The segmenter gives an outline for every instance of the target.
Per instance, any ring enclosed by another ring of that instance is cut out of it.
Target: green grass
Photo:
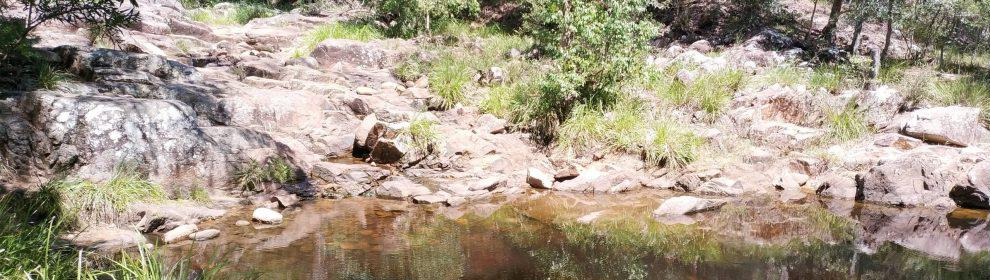
[[[831,139],[836,140],[841,142],[860,138],[862,136],[871,132],[871,127],[868,125],[862,112],[858,110],[855,103],[851,102],[840,111],[836,112],[829,112],[826,121],[825,125]]]
[[[38,69],[37,86],[40,88],[51,90],[56,88],[65,78],[65,74],[57,70],[50,65],[44,64],[39,67]]]
[[[97,221],[110,222],[117,221],[119,213],[127,210],[128,205],[135,202],[160,201],[167,197],[162,187],[146,180],[133,166],[122,164],[115,169],[111,178],[104,182],[98,183],[82,180],[66,180],[56,181],[51,184],[62,196],[61,200],[63,204],[62,209],[79,217],[81,221]]]
[[[808,82],[811,89],[823,88],[831,93],[837,93],[844,88],[844,86],[848,83],[847,78],[848,73],[854,70],[845,68],[835,65],[821,65],[814,68],[811,74]]]
[[[297,179],[294,166],[284,159],[280,157],[267,159],[263,164],[253,159],[249,161],[244,165],[233,173],[233,184],[243,190],[258,191],[266,183],[271,183],[288,184],[295,183]]]
[[[705,144],[705,140],[689,131],[669,121],[660,121],[653,124],[651,131],[652,138],[648,138],[647,144],[644,147],[643,155],[646,162],[656,166],[664,166],[678,168],[683,167],[692,162],[698,159],[699,153]]]
[[[409,81],[414,81],[418,79],[424,75],[428,66],[425,62],[423,62],[413,55],[412,57],[408,57],[399,62],[392,71],[393,75],[400,80],[404,82]]]
[[[119,258],[110,260],[111,264],[108,268],[86,272],[79,278],[93,280],[106,279],[163,280],[204,279],[219,279],[218,274],[226,264],[212,259],[209,265],[200,269],[195,269],[188,259],[183,259],[171,264],[165,261],[160,253],[138,246],[137,257],[129,253],[122,253]]]
[[[757,75],[754,79],[753,86],[764,87],[776,84],[779,84],[783,86],[791,86],[803,83],[807,80],[807,70],[794,66],[784,64],[770,69],[761,74]]]
[[[348,22],[335,22],[316,27],[302,38],[301,45],[294,50],[293,57],[301,57],[309,55],[320,43],[328,39],[346,39],[366,42],[377,39],[381,39],[385,37],[381,30],[372,25],[364,23]]]
[[[412,146],[426,154],[428,154],[436,149],[441,140],[437,126],[440,124],[434,120],[417,116],[410,123],[408,129],[405,133],[409,135],[412,142]]]
[[[847,219],[836,215],[821,207],[808,207],[805,211],[811,226],[815,228],[820,232],[825,232],[830,234],[832,238],[839,240],[851,240],[854,236],[853,227],[853,223]]]
[[[942,105],[960,105],[980,108],[983,118],[987,120],[987,115],[990,110],[990,85],[987,80],[977,78],[970,76],[966,76],[951,80],[947,80],[934,83],[933,99],[936,103]]]
[[[466,95],[469,88],[473,82],[472,78],[475,74],[475,69],[471,67],[470,60],[452,55],[444,55],[433,64],[429,73],[430,90],[440,99],[442,109],[448,109],[466,100]]]
[[[196,187],[191,190],[189,197],[191,200],[202,203],[206,203],[211,202],[211,200],[209,194],[205,188],[200,187]]]
[[[256,18],[264,18],[271,17],[278,14],[278,10],[274,9],[269,6],[264,4],[248,3],[236,3],[231,11],[220,12],[214,9],[202,8],[198,8],[190,11],[189,16],[191,20],[208,24],[223,25],[242,25],[247,23]]]
[[[671,78],[670,70],[655,72],[647,75],[645,88],[655,91],[659,97],[677,106],[688,106],[705,112],[711,121],[723,113],[736,91],[741,89],[747,84],[747,76],[743,71],[731,69],[701,75],[689,84],[685,84],[678,80]]]

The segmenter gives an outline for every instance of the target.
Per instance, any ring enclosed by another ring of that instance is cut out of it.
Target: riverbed
[[[223,278],[288,279],[752,279],[989,279],[990,271],[990,231],[987,227],[987,212],[970,210],[942,211],[921,208],[905,209],[855,203],[851,201],[809,199],[801,203],[782,203],[769,196],[734,199],[720,209],[691,216],[690,220],[658,221],[650,214],[663,200],[681,194],[665,191],[648,190],[616,195],[584,195],[554,192],[538,192],[451,207],[360,197],[337,200],[312,200],[284,212],[286,220],[280,225],[235,226],[235,220],[250,218],[250,208],[235,209],[223,218],[203,223],[200,227],[221,229],[221,237],[196,244],[191,241],[165,246],[165,252],[172,258],[187,257],[199,268],[221,264]]]

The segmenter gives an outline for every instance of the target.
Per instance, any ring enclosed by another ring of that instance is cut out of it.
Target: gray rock
[[[864,175],[862,193],[865,201],[904,206],[921,206],[954,207],[955,203],[949,198],[949,193],[953,186],[965,177],[964,163],[959,161],[958,152],[947,148],[939,150],[928,150],[912,151],[881,161]]]
[[[552,187],[554,180],[552,176],[536,168],[529,168],[527,171],[527,183],[532,187],[537,188],[548,189]]]
[[[144,244],[148,242],[144,235],[136,231],[132,230],[121,229],[114,227],[95,226],[88,228],[84,231],[63,236],[62,239],[67,240],[76,246],[102,252],[112,252]]]
[[[502,120],[491,114],[481,114],[474,125],[475,129],[480,132],[494,134],[501,133],[505,132],[506,127],[508,123],[506,120]]]
[[[899,126],[901,133],[932,143],[960,146],[964,147],[984,142],[990,137],[990,132],[981,124],[980,109],[971,107],[951,106],[920,109],[909,113],[906,118],[902,118]]]
[[[188,235],[188,238],[195,241],[203,241],[215,238],[220,235],[220,231],[216,229],[206,229],[208,230],[204,230],[193,233]]]
[[[689,49],[697,51],[701,53],[706,53],[710,52],[713,48],[710,42],[706,40],[698,40],[689,45],[688,48]]]
[[[820,184],[816,189],[816,193],[823,196],[836,198],[849,199],[856,199],[857,190],[856,173],[847,173],[843,174],[837,173],[828,173],[819,178]]]
[[[745,191],[739,181],[723,177],[718,177],[704,182],[696,189],[692,191],[705,194],[722,195],[736,196],[744,193]]]
[[[990,161],[984,160],[974,165],[967,173],[967,179],[964,183],[954,186],[950,192],[950,196],[960,207],[983,209],[990,209]]]
[[[678,196],[666,200],[657,208],[652,213],[654,217],[687,215],[716,209],[725,204],[725,202],[699,198],[691,196]]]
[[[295,195],[293,194],[290,194],[286,195],[278,195],[274,196],[269,200],[272,202],[277,202],[279,207],[284,208],[286,208],[291,207],[299,202],[299,198]]]
[[[268,208],[258,208],[253,211],[252,218],[257,221],[268,224],[277,224],[281,223],[283,219],[283,215],[280,213]]]
[[[426,195],[421,195],[413,197],[413,201],[418,204],[435,204],[439,203],[446,202],[448,198],[447,196],[438,195],[434,194],[430,194]]]
[[[174,243],[182,240],[194,232],[198,231],[198,227],[193,224],[185,224],[177,227],[167,232],[162,236],[162,240],[166,243]]]

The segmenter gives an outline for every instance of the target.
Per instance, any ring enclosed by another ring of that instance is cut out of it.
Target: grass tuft
[[[440,100],[442,109],[449,109],[466,100],[466,93],[476,71],[469,65],[470,61],[466,59],[462,59],[451,55],[445,55],[436,61],[432,66],[429,76],[430,89]]]
[[[384,34],[379,29],[372,25],[363,23],[347,22],[336,22],[323,25],[317,27],[308,33],[302,38],[301,45],[294,50],[293,57],[301,57],[309,55],[320,43],[328,39],[347,39],[365,42],[377,39],[384,38]]]
[[[56,88],[60,82],[62,82],[65,78],[65,74],[57,70],[49,65],[46,64],[39,67],[38,69],[37,86],[40,88],[51,90]]]
[[[428,154],[436,149],[441,140],[437,126],[439,123],[432,119],[417,116],[410,123],[408,129],[405,133],[409,135],[413,147],[418,150],[423,152],[423,154]]]
[[[841,142],[856,139],[870,132],[871,128],[866,121],[863,113],[858,110],[855,102],[851,102],[838,112],[829,112],[827,118],[826,127],[831,138]]]
[[[990,86],[986,80],[979,79],[974,77],[967,76],[958,78],[954,80],[941,81],[934,84],[934,88],[933,97],[935,102],[942,105],[960,105],[980,108],[984,119],[987,120],[987,115],[990,110]]]
[[[51,187],[55,188],[62,196],[61,200],[63,204],[62,208],[66,211],[64,216],[72,216],[72,214],[79,216],[80,221],[94,221],[115,222],[118,218],[118,213],[125,212],[131,203],[146,201],[160,201],[166,198],[165,192],[161,186],[150,182],[131,165],[121,164],[115,170],[111,178],[103,183],[97,183],[81,180],[65,180],[53,182]]]
[[[217,11],[214,9],[202,8],[198,8],[190,11],[188,15],[191,20],[208,24],[223,25],[242,25],[247,23],[256,18],[264,18],[271,17],[277,14],[277,10],[263,4],[235,3],[231,11]]]
[[[273,183],[286,184],[295,183],[297,179],[295,172],[295,168],[285,159],[278,157],[268,159],[264,164],[252,160],[234,172],[233,180],[235,185],[243,190],[258,191],[266,183]]]
[[[698,159],[698,154],[705,143],[704,139],[670,122],[661,121],[653,125],[652,131],[652,136],[645,147],[643,153],[646,161],[656,166],[665,166],[677,168],[683,167],[692,162]]]

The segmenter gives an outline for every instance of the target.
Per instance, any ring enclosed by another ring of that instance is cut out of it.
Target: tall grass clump
[[[669,121],[659,121],[650,128],[643,151],[643,156],[646,162],[656,166],[664,166],[677,168],[682,167],[698,159],[698,156],[705,143],[704,138],[700,137],[685,129]]]
[[[871,128],[862,113],[857,108],[855,102],[850,102],[840,111],[833,111],[828,113],[825,125],[831,139],[841,142],[856,139],[870,132]]]
[[[258,191],[267,183],[290,184],[298,181],[295,168],[293,165],[283,158],[279,157],[272,157],[262,163],[254,160],[251,160],[234,172],[233,177],[233,183],[243,190],[254,191]]]
[[[987,80],[967,76],[951,80],[941,81],[934,84],[933,98],[935,102],[944,105],[960,105],[980,108],[983,118],[987,119],[988,110],[990,110],[990,85]]]
[[[189,260],[184,258],[172,263],[167,262],[160,253],[138,245],[137,256],[133,256],[132,253],[122,253],[118,259],[111,259],[108,267],[103,269],[87,271],[80,279],[92,280],[105,279],[163,280],[203,279],[201,280],[222,279],[218,276],[225,263],[212,258],[207,266],[199,269],[193,267]]]
[[[753,85],[761,87],[772,86],[770,85],[778,84],[784,86],[791,86],[806,82],[808,72],[806,69],[786,64],[784,64],[765,71],[755,77]]]
[[[367,23],[349,22],[335,22],[316,27],[305,35],[301,40],[301,44],[294,52],[294,56],[300,57],[308,55],[322,42],[328,39],[346,39],[364,42],[384,38],[382,32],[376,27]]]
[[[231,10],[225,11],[218,11],[214,8],[199,8],[189,12],[190,19],[195,21],[209,24],[226,25],[242,25],[247,23],[256,18],[264,18],[271,17],[278,14],[278,10],[264,4],[246,3],[236,3]]]
[[[809,85],[812,89],[823,88],[831,93],[836,93],[843,89],[847,82],[846,80],[848,73],[852,70],[846,69],[837,65],[819,65],[813,69],[809,79]]]
[[[68,224],[62,222],[61,196],[52,186],[44,186],[38,192],[28,193],[17,192],[0,194],[0,230],[0,279],[68,279],[75,276],[75,252],[65,244],[60,243],[58,238],[68,228]]]
[[[114,170],[110,179],[101,183],[96,183],[83,180],[64,180],[56,181],[51,184],[62,197],[62,209],[79,217],[79,221],[117,221],[118,213],[125,212],[130,204],[138,202],[160,201],[166,199],[166,193],[162,187],[149,181],[133,165],[121,164]],[[69,213],[63,216],[74,216]]]
[[[600,108],[586,105],[579,105],[573,110],[572,114],[559,128],[558,146],[567,149],[572,149],[579,152],[585,152],[601,149],[630,151],[636,149],[643,136],[642,132],[645,124],[644,112],[641,104],[629,101],[613,107],[612,111],[604,111]]]
[[[472,82],[472,78],[476,71],[468,64],[470,63],[468,59],[447,54],[442,57],[432,64],[429,74],[429,83],[431,91],[439,98],[441,109],[448,109],[466,100],[466,93]]]
[[[438,146],[441,140],[439,131],[437,127],[439,123],[432,119],[418,116],[410,122],[408,129],[403,132],[410,137],[412,146],[424,154],[428,154],[434,151]]]
[[[744,72],[734,69],[729,69],[703,74],[688,85],[677,79],[659,77],[670,71],[656,71],[648,74],[645,83],[646,88],[655,91],[657,95],[668,102],[678,106],[688,106],[705,112],[712,121],[723,112],[736,92],[744,87],[747,81],[747,76]]]

